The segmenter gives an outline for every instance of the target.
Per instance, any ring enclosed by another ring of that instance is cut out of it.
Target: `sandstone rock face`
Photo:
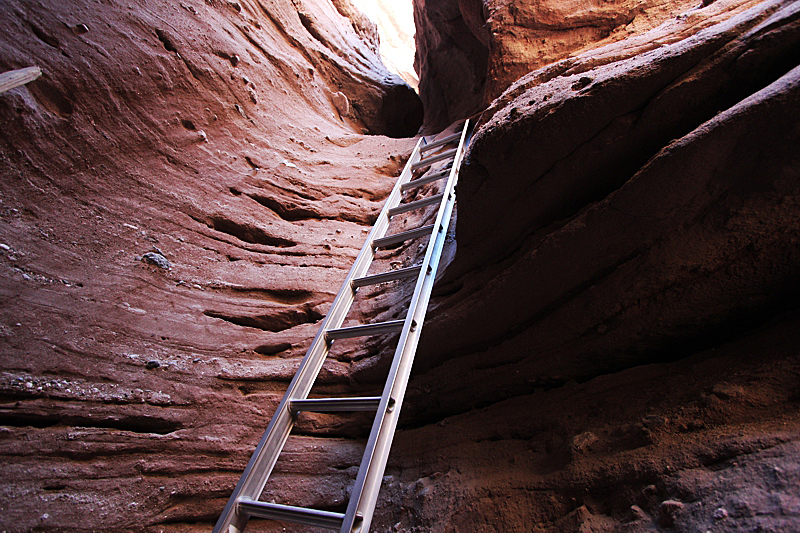
[[[45,72],[39,81],[0,95],[0,280],[0,390],[0,461],[3,465],[0,529],[7,531],[56,530],[209,530],[217,518],[358,249],[415,140],[362,135],[361,130],[398,135],[417,131],[406,123],[412,91],[381,68],[367,26],[349,22],[327,3],[182,0],[178,2],[136,1],[122,3],[9,1],[1,6],[0,71],[36,64]],[[296,503],[342,500],[360,455],[357,443],[341,439],[354,431],[331,421],[334,438],[316,438],[312,419],[289,450],[303,454],[315,474],[331,474],[306,495],[295,485]],[[332,360],[323,371],[323,387],[334,393],[348,387],[348,363]]]
[[[800,408],[798,331],[800,73],[797,66],[798,2],[768,0],[751,10],[720,0],[661,26],[534,71],[514,84],[485,112],[460,178],[456,255],[436,289],[372,531],[790,531],[798,529]],[[378,74],[370,24],[342,18],[346,2],[136,1],[119,5],[6,2],[0,69],[41,65],[41,80],[0,96],[0,192],[0,358],[1,530],[208,532],[222,509],[414,141],[359,134],[405,120],[385,109],[407,110]],[[354,478],[369,420],[356,416],[303,415],[264,499],[340,511]],[[318,395],[374,394],[380,387],[392,339],[377,339],[365,345],[342,344],[323,370]],[[364,322],[402,315],[406,286],[370,292],[348,320]],[[476,26],[475,14],[460,16],[439,3],[429,11],[452,26],[453,60],[468,63],[457,28]],[[415,244],[384,257],[390,266],[407,266],[422,249]],[[250,531],[308,531],[285,523],[252,524]],[[457,83],[442,69],[442,83],[477,88],[466,76]]]
[[[420,93],[426,108],[426,127],[431,131],[437,131],[444,125],[482,109],[520,77],[543,66],[605,44],[635,37],[675,17],[694,18],[696,23],[708,24],[716,13],[742,10],[757,3],[753,1],[721,0],[705,8],[690,0],[676,2],[619,0],[508,2],[489,0],[447,0],[443,1],[415,0],[415,17],[418,29],[416,37],[418,50],[416,67],[421,79]]]
[[[619,531],[796,530],[798,517],[785,514],[798,505],[800,423],[797,381],[800,357],[795,345],[800,289],[800,151],[800,60],[796,52],[800,35],[798,2],[768,1],[688,36],[682,19],[650,35],[598,49],[533,72],[519,80],[487,111],[469,150],[458,188],[457,252],[438,290],[440,296],[426,323],[405,408],[405,429],[396,444],[384,508],[386,524],[410,530],[416,525],[431,531]]]
[[[328,85],[340,88],[351,101],[355,118],[364,122],[368,133],[387,135],[395,137],[409,137],[416,134],[422,121],[422,106],[416,93],[395,74],[389,73],[381,63],[377,51],[377,30],[372,22],[359,13],[348,0],[339,0],[334,4],[304,0],[293,0],[290,6],[280,6],[280,11],[288,9],[286,22],[267,17],[276,25],[275,29],[302,50],[312,68],[321,75]],[[288,25],[299,20],[304,31]]]

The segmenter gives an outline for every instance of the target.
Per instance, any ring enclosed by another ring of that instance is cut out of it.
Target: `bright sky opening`
[[[418,79],[413,67],[415,48],[414,37],[415,29],[412,0],[352,0],[353,4],[375,23],[378,27],[380,38],[380,55],[387,68],[396,73],[417,91]]]

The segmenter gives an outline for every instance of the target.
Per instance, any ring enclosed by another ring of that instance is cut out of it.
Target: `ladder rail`
[[[421,159],[421,148],[425,138],[420,138],[376,221],[323,322],[298,368],[268,426],[257,446],[214,528],[213,533],[230,533],[242,531],[250,516],[240,511],[237,503],[240,499],[256,501],[261,494],[294,425],[294,418],[290,407],[292,400],[306,399],[329,352],[329,346],[326,339],[326,331],[340,327],[355,298],[355,292],[351,284],[354,279],[364,277],[374,257],[373,241],[384,235],[388,228],[390,220],[388,212],[393,206],[398,205],[402,197],[401,186],[412,178],[412,165]]]
[[[13,70],[0,73],[0,94],[26,84],[39,78],[42,74],[41,68],[36,66]]]
[[[432,238],[425,255],[390,370],[353,489],[340,533],[364,533],[368,531],[374,511],[406,388],[439,263],[455,201],[455,187],[457,183],[460,162],[463,157],[469,124],[469,119],[464,125],[443,196],[443,200],[436,217]]]

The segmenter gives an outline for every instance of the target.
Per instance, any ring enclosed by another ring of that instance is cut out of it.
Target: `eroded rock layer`
[[[684,23],[684,37],[713,22],[718,15],[726,16],[755,5],[758,1],[726,0],[699,3],[694,1],[664,2],[657,0],[638,1],[620,0],[509,2],[489,0],[448,0],[442,1],[414,0],[417,28],[416,38],[418,51],[415,65],[420,77],[420,94],[426,107],[426,127],[433,132],[455,120],[480,111],[520,77],[535,69],[608,43],[623,41],[634,43],[640,35],[659,25],[676,17]],[[653,34],[638,43],[654,45]],[[680,32],[668,31],[671,40],[680,38]]]
[[[718,2],[694,8],[645,34],[672,6],[637,11],[630,34],[609,33],[609,44],[530,72],[511,85],[483,115],[460,179],[455,257],[436,288],[378,507],[373,532],[798,530],[800,406],[798,192],[800,95],[798,1]],[[134,1],[121,5],[8,2],[2,6],[1,69],[41,65],[43,79],[1,96],[0,268],[0,387],[2,391],[0,529],[10,531],[209,531],[221,511],[414,141],[362,135],[362,131],[392,133],[420,108],[403,104],[409,92],[384,77],[375,55],[374,29],[344,1]],[[369,418],[303,414],[264,499],[342,511],[353,483]],[[476,32],[481,20],[473,4],[439,3],[424,9],[454,31],[430,41],[470,75],[455,79],[443,69],[439,83],[471,91],[456,116],[480,108],[484,85],[472,60],[493,61]],[[393,348],[390,337],[336,344],[315,395],[376,394]],[[402,316],[408,285],[364,291],[349,324]],[[416,242],[381,256],[382,268],[408,267],[425,246]],[[249,531],[311,531],[285,523],[252,523]],[[393,222],[397,231],[422,223],[429,212]],[[532,59],[510,54],[509,73]]]
[[[39,81],[0,95],[0,245],[0,391],[0,461],[4,466],[0,494],[0,529],[7,531],[60,530],[210,530],[325,313],[415,141],[363,135],[361,130],[399,135],[415,133],[417,126],[406,124],[413,92],[381,67],[367,22],[350,22],[329,4],[280,1],[134,1],[122,3],[8,1],[1,6],[0,70],[36,65],[45,72]],[[354,430],[330,422],[334,438],[315,471],[334,475],[315,491],[319,498],[342,498],[353,476],[348,468],[358,462],[357,442],[339,442]],[[346,361],[332,360],[323,371],[323,387],[335,392],[352,387]],[[296,452],[321,446],[311,437],[291,445]]]
[[[399,523],[398,530],[455,531],[684,531],[792,530],[798,526],[800,463],[795,455],[800,434],[800,353],[796,345],[800,271],[800,127],[800,2],[769,1],[689,36],[682,18],[634,40],[610,45],[535,71],[518,80],[487,110],[472,142],[458,187],[457,252],[437,290],[440,295],[425,328],[404,412],[406,428],[396,446],[384,524]]]

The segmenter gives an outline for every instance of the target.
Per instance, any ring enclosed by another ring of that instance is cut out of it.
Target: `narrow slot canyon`
[[[129,2],[6,0],[0,8],[0,73],[39,66],[41,76],[0,93],[0,399],[0,531],[211,532],[418,140],[452,135],[467,117],[474,125],[456,189],[457,200],[370,530],[376,533],[789,532],[800,526],[800,0],[520,0],[414,0],[401,18],[391,0],[363,4],[349,0],[135,0]],[[261,500],[336,512],[345,510],[373,419],[367,413],[301,412]],[[398,338],[392,333],[334,341],[311,394],[315,397],[380,397]],[[344,326],[404,319],[415,283],[398,275],[394,281],[359,288]],[[423,238],[381,247],[368,274],[412,270],[427,252]],[[432,223],[437,213],[433,204],[391,219],[388,236]],[[247,532],[317,532],[319,528],[252,519]],[[401,193],[406,203],[432,198],[445,190],[434,180]],[[405,60],[383,55],[390,49],[406,50]]]

